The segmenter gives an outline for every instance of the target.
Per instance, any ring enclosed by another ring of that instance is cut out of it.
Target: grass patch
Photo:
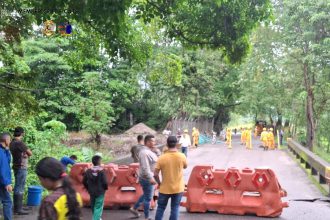
[[[317,147],[314,148],[314,153],[326,161],[330,163],[330,153],[326,152],[324,149]]]

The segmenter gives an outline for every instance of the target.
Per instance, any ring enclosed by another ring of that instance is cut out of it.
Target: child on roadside
[[[103,209],[105,191],[108,189],[108,185],[105,172],[101,166],[101,160],[102,160],[101,156],[97,155],[95,155],[92,159],[93,167],[87,170],[84,175],[83,182],[84,187],[85,187],[90,195],[91,206],[93,214],[93,220],[100,220],[102,215]]]
[[[39,210],[39,215],[38,220],[81,220],[81,212],[82,200],[79,194],[73,188],[61,162],[51,157],[45,157],[37,163],[35,171],[38,176],[42,186],[48,190],[52,191],[52,193],[43,199],[42,203]]]

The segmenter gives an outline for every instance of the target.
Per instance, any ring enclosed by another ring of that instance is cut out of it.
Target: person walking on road
[[[164,212],[167,206],[168,200],[171,199],[171,209],[170,220],[179,220],[179,208],[184,189],[183,169],[187,168],[187,161],[185,156],[177,150],[176,146],[177,144],[177,138],[174,136],[169,136],[167,140],[168,152],[164,154],[158,159],[154,173],[155,178],[159,185],[159,190],[158,205],[155,220],[162,220],[163,218]],[[162,182],[160,182],[159,175],[160,171],[162,178]]]
[[[102,160],[101,156],[97,155],[95,155],[92,159],[93,167],[87,170],[84,175],[83,180],[83,184],[84,186],[87,190],[90,196],[92,212],[93,214],[93,220],[100,220],[102,216],[104,202],[104,198],[106,190],[108,190],[108,184],[105,172],[101,166],[101,160]]]
[[[281,145],[283,145],[284,132],[282,128],[281,128],[279,132],[280,144]]]
[[[245,145],[246,143],[246,129],[245,128],[241,128],[241,145]]]
[[[226,144],[228,149],[232,149],[232,133],[230,128],[227,128],[226,133]]]
[[[246,149],[251,150],[252,148],[252,130],[253,129],[249,128],[244,132],[246,132],[245,135],[245,141]]]
[[[13,168],[15,179],[14,194],[13,199],[14,197],[14,214],[21,215],[28,215],[28,212],[24,211],[23,208],[23,198],[27,175],[28,162],[28,158],[32,156],[32,152],[25,144],[22,140],[24,136],[24,129],[20,127],[16,127],[14,131],[14,138],[10,145],[10,149],[13,159]]]
[[[134,214],[136,218],[137,217],[141,216],[137,209],[140,207],[141,203],[143,203],[144,211],[144,215],[146,220],[150,219],[149,214],[150,203],[153,196],[154,191],[154,187],[157,183],[154,178],[154,171],[158,158],[156,154],[151,150],[155,148],[155,137],[152,135],[147,135],[144,140],[145,146],[142,147],[139,153],[139,160],[140,164],[139,175],[139,182],[143,190],[143,194],[135,204],[134,206],[130,208],[130,212]]]
[[[268,132],[267,133],[266,128],[263,128],[263,131],[261,133],[260,139],[262,143],[264,150],[268,150],[268,136],[267,138]]]
[[[48,190],[53,191],[49,195],[44,198],[39,209],[39,213],[38,220],[80,220],[82,216],[81,211],[82,204],[82,200],[80,194],[75,191],[67,175],[61,162],[51,157],[45,157],[37,163],[35,171],[39,179],[42,186]]]
[[[191,147],[191,139],[188,133],[188,130],[186,129],[185,128],[183,136],[180,139],[181,149],[182,153],[185,154],[185,155],[187,158],[188,148]]]
[[[268,148],[272,150],[276,149],[275,148],[275,141],[273,132],[273,128],[270,128],[268,134],[267,133]]]
[[[197,130],[194,126],[193,128],[192,134],[193,142],[193,147],[197,148],[199,140],[199,133],[198,128]]]
[[[3,214],[4,220],[12,220],[12,202],[10,194],[12,192],[11,169],[10,167],[11,157],[9,150],[10,140],[11,139],[9,134],[5,133],[1,134],[0,135],[0,198],[3,208]]]
[[[143,135],[138,135],[137,137],[137,141],[138,143],[131,148],[131,157],[133,158],[134,162],[134,163],[138,163],[139,161],[139,160],[138,156],[139,152],[144,145],[143,140]]]

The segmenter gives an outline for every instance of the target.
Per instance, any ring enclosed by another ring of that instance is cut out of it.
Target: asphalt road
[[[243,168],[269,167],[274,170],[280,183],[284,189],[288,192],[288,196],[283,198],[283,201],[289,201],[289,208],[285,208],[281,216],[273,219],[288,220],[325,220],[330,219],[330,203],[320,202],[304,202],[290,201],[296,199],[310,199],[324,197],[321,193],[308,177],[301,167],[290,157],[286,151],[282,150],[264,151],[257,147],[260,143],[254,139],[253,143],[254,147],[252,150],[247,150],[239,144],[239,137],[233,137],[233,149],[227,149],[224,144],[208,145],[204,145],[196,149],[193,149],[188,152],[188,160],[189,166],[185,171],[185,180],[188,180],[192,168],[196,165],[206,164],[212,164],[216,169],[232,167]],[[258,219],[270,219],[253,216],[245,216],[223,215],[215,213],[194,214],[186,212],[185,208],[180,208],[180,220],[211,220],[215,219],[219,220]],[[121,220],[132,219],[132,215],[126,210],[105,210],[103,216],[103,220]],[[83,219],[91,219],[91,211],[88,209],[83,209],[84,214]],[[36,219],[36,215],[23,218],[15,218],[18,219],[31,220]],[[167,207],[164,219],[169,219],[169,207]],[[156,211],[152,211],[150,216],[154,217]]]

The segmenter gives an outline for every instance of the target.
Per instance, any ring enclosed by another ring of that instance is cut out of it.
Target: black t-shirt
[[[28,160],[27,150],[28,150],[27,146],[21,141],[20,140],[16,140],[14,139],[10,144],[10,149],[13,159],[13,169],[23,168],[27,168]]]
[[[105,172],[102,167],[98,166],[95,166],[89,169],[84,173],[83,182],[84,187],[86,188],[90,195],[91,196],[97,197],[101,195],[105,194],[105,192],[108,188],[108,185],[106,176]]]

